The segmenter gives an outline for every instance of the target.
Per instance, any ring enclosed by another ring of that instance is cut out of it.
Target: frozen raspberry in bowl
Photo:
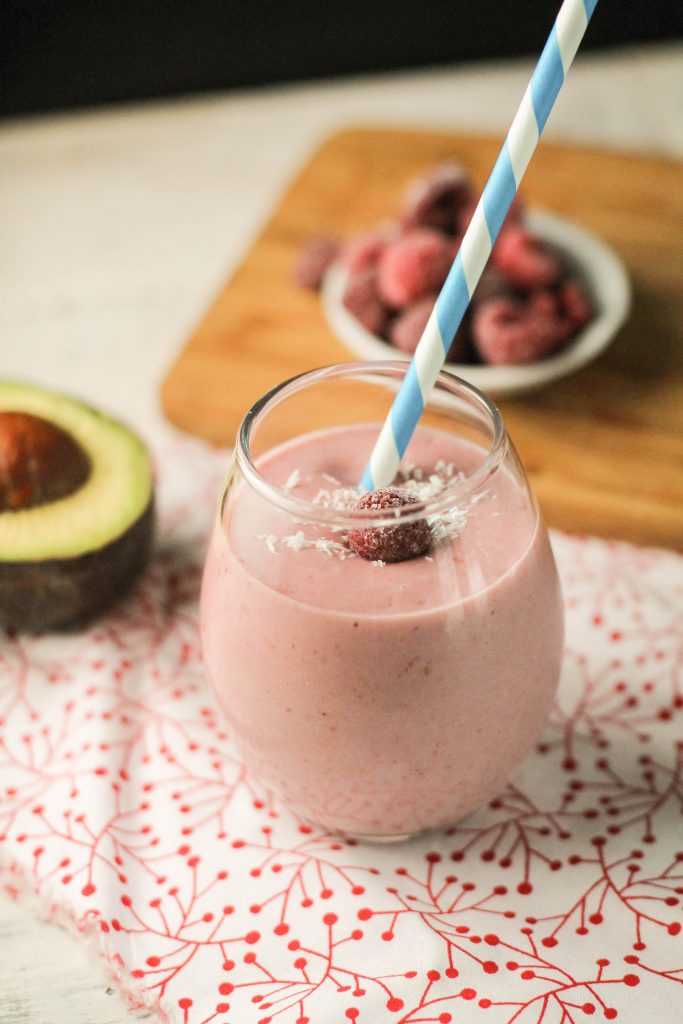
[[[431,316],[437,296],[436,294],[430,294],[418,300],[403,310],[391,323],[389,329],[389,338],[394,347],[405,354],[413,354]],[[466,316],[458,331],[447,356],[447,361],[457,363],[467,361],[470,345],[469,326],[469,316]]]
[[[453,247],[446,236],[436,230],[427,228],[417,228],[406,232],[395,241],[384,248],[378,261],[377,280],[379,292],[386,303],[394,308],[399,309],[425,295],[439,290],[444,282],[453,260]]]
[[[437,297],[436,293],[430,293],[405,308],[393,321],[389,330],[389,337],[392,343],[399,351],[412,355],[431,315]]]
[[[382,334],[387,324],[389,317],[389,310],[380,297],[377,285],[377,274],[373,268],[368,268],[353,275],[349,276],[345,287],[342,300],[345,307],[356,319],[360,324],[373,334]]]
[[[491,263],[500,272],[516,287],[530,290],[546,287],[557,282],[562,272],[560,261],[543,240],[533,235],[520,224],[510,224],[503,227],[493,248],[491,255]]]
[[[475,309],[483,303],[493,298],[510,297],[516,294],[516,290],[509,280],[499,271],[489,263],[485,268],[473,293],[470,305],[470,309]]]
[[[611,249],[589,231],[552,214],[526,208],[522,219],[505,222],[502,261],[517,259],[515,279],[533,283],[531,288],[515,284],[493,258],[488,261],[444,367],[490,394],[501,397],[525,393],[579,370],[606,348],[627,317],[632,297],[626,268]],[[430,303],[440,290],[439,284],[414,297],[408,288],[402,305],[390,305],[385,296],[380,296],[384,321],[382,329],[376,332],[358,322],[342,299],[349,275],[339,260],[328,270],[322,292],[323,311],[333,332],[358,358],[410,358],[430,316]],[[454,256],[458,237],[442,235]],[[439,235],[433,228],[412,228],[403,233],[410,238],[416,229]],[[528,339],[517,328],[518,322],[530,327]],[[494,299],[508,304],[486,309]],[[479,341],[473,338],[475,322]]]
[[[342,262],[349,272],[354,274],[376,266],[382,252],[390,240],[386,232],[374,231],[355,236],[348,241],[342,248],[340,256]]]
[[[322,283],[325,273],[337,257],[339,253],[340,247],[338,240],[330,236],[321,236],[313,239],[305,245],[299,254],[293,272],[295,281],[303,287],[313,290],[318,290]]]
[[[497,298],[483,304],[473,315],[472,332],[475,348],[486,363],[493,365],[513,365],[533,363],[545,358],[559,347],[566,340],[571,327],[564,317],[546,308],[536,309],[532,301],[526,301],[514,298]]]
[[[410,183],[404,195],[401,210],[401,221],[405,228],[424,227],[436,228],[447,233],[456,233],[463,209],[472,204],[473,196],[471,181],[464,167],[460,164],[448,163],[436,168],[429,174]]]
[[[518,192],[513,199],[507,215],[504,222],[504,225],[521,222],[525,213],[525,203],[523,198]],[[462,235],[469,226],[479,200],[473,199],[461,208],[459,215],[457,228]]]
[[[565,313],[574,328],[580,328],[584,326],[591,320],[592,312],[589,301],[579,282],[568,280],[561,285],[558,297]]]
[[[397,526],[381,526],[351,529],[348,533],[348,545],[354,553],[367,560],[394,563],[404,561],[423,555],[428,551],[431,544],[431,532],[426,519],[402,523],[398,521],[400,509],[413,505],[420,505],[419,500],[412,494],[399,488],[385,488],[367,492],[357,503],[355,507],[357,511],[369,510],[378,512],[386,510],[389,515],[394,510],[397,514]]]

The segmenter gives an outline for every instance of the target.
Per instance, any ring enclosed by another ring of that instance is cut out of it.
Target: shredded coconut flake
[[[342,511],[349,510],[353,508],[359,499],[362,493],[360,487],[354,487],[346,488],[342,487],[331,490],[321,489],[313,499],[313,504],[327,508],[333,508]]]
[[[460,535],[466,524],[467,520],[467,511],[460,508],[455,507],[445,512],[430,518],[429,523],[432,534],[432,542],[435,546],[448,540],[457,539]]]
[[[298,531],[298,532],[283,539],[286,546],[295,551],[301,551],[307,544],[303,531]]]
[[[443,460],[438,460],[435,466],[436,472],[442,476],[446,477],[446,479],[451,480],[455,473],[454,464],[451,462],[446,462]]]
[[[295,552],[299,552],[305,549],[315,549],[328,555],[337,557],[343,560],[355,557],[355,553],[344,543],[327,538],[306,539],[304,531],[300,530],[293,534],[279,538],[273,534],[259,534],[256,539],[264,541],[269,551],[274,554],[278,553],[278,544],[282,544],[287,548]]]
[[[417,466],[413,463],[408,461],[403,463],[403,464],[399,469],[399,475],[403,481],[408,481],[413,480],[418,482],[422,481],[424,474],[422,468]]]
[[[298,469],[294,469],[288,478],[284,485],[284,490],[289,491],[295,488],[299,485],[301,481],[301,477],[300,473]]]
[[[257,536],[257,540],[263,540],[265,543],[269,551],[273,554],[278,554],[277,545],[278,539],[275,534],[261,534]]]
[[[315,547],[319,550],[330,556],[335,555],[342,560],[351,557],[355,557],[355,553],[349,549],[346,544],[326,538],[320,538],[315,543]]]

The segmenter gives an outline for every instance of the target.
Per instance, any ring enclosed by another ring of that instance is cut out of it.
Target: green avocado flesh
[[[71,435],[88,456],[91,467],[87,480],[77,491],[61,499],[18,511],[0,512],[0,562],[39,562],[49,559],[70,559],[96,551],[125,534],[145,512],[152,499],[153,481],[149,456],[142,442],[120,423],[72,399],[29,386],[0,381],[0,411],[29,413],[50,421]]]

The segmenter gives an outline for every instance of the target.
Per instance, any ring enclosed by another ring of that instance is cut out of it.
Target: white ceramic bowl
[[[446,368],[485,392],[500,397],[513,396],[539,388],[574,372],[594,359],[605,350],[628,315],[631,303],[631,287],[624,265],[611,248],[593,234],[555,215],[535,210],[527,211],[525,222],[533,233],[567,255],[591,299],[595,315],[591,322],[574,337],[567,347],[557,353],[535,363],[526,365],[498,366],[446,363]],[[337,263],[328,270],[322,287],[322,303],[327,320],[336,336],[357,356],[371,360],[392,358],[409,360],[408,356],[384,340],[368,332],[343,305],[342,298],[347,276],[345,268]]]

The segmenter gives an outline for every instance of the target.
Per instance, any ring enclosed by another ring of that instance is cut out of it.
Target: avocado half
[[[0,381],[0,626],[20,631],[39,631],[71,627],[85,622],[125,593],[141,573],[149,560],[154,530],[154,489],[152,468],[148,452],[139,438],[121,423],[76,400],[32,386]]]

